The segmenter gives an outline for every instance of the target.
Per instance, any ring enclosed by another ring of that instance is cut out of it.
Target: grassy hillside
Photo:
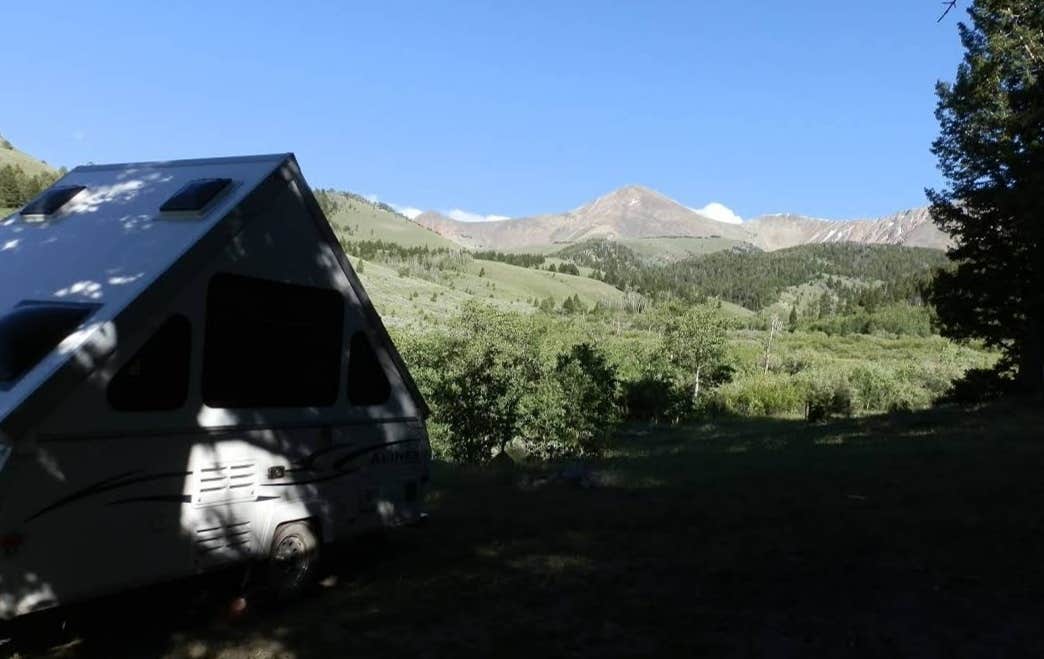
[[[481,300],[494,306],[528,313],[535,310],[535,302],[550,299],[557,307],[567,298],[575,296],[589,308],[599,303],[612,305],[620,302],[625,294],[609,285],[586,277],[555,273],[498,262],[473,258],[458,245],[414,223],[384,205],[372,202],[350,193],[320,192],[319,197],[380,313],[391,326],[435,323],[454,313],[468,300]],[[359,248],[365,244],[370,246],[363,259]],[[378,241],[386,246],[373,247]]]
[[[384,205],[372,202],[353,194],[338,192],[324,192],[319,196],[327,196],[332,202],[333,213],[328,212],[328,220],[343,234],[350,235],[352,240],[382,240],[395,243],[406,247],[426,247],[438,249],[460,250],[458,245],[415,223]],[[329,211],[331,206],[323,209]]]
[[[45,163],[15,148],[7,139],[0,135],[0,217],[5,217],[28,201],[53,182],[60,173]]]
[[[0,138],[0,167],[10,165],[21,168],[26,174],[33,175],[43,173],[53,173],[55,169],[46,163],[35,158],[19,150],[1,135]]]
[[[619,241],[647,261],[653,263],[667,263],[749,245],[740,241],[715,237],[700,238],[690,237],[671,237],[669,238],[654,238],[623,240]]]
[[[600,303],[612,305],[621,302],[625,294],[607,284],[587,278],[520,267],[503,263],[466,258],[459,269],[445,270],[430,278],[413,275],[407,268],[352,258],[352,262],[385,322],[392,326],[436,325],[458,311],[461,305],[470,300],[480,300],[502,309],[529,313],[535,310],[533,302],[551,298],[558,307],[566,298],[576,295],[588,307]]]

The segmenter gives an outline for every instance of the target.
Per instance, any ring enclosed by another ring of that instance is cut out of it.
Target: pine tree
[[[972,23],[958,26],[965,54],[953,84],[941,83],[937,86],[938,105],[936,112],[941,131],[931,148],[948,183],[945,189],[928,191],[935,223],[955,238],[955,246],[948,252],[958,267],[938,274],[930,291],[945,335],[958,339],[980,339],[1003,352],[1002,369],[1015,370],[1023,389],[1039,392],[1044,386],[1042,347],[1044,340],[1044,4],[1037,0],[976,0],[968,11]]]

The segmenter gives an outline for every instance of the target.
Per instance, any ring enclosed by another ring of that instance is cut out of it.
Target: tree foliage
[[[595,277],[622,290],[632,290],[654,298],[702,302],[710,298],[718,298],[758,311],[776,302],[784,289],[822,280],[832,289],[831,294],[837,305],[847,310],[864,309],[870,312],[882,305],[899,302],[924,304],[923,293],[935,270],[949,264],[945,254],[936,250],[885,245],[837,244],[807,245],[770,252],[748,249],[726,250],[666,264],[646,264],[627,246],[603,240],[582,243],[561,250],[556,255],[595,270]]]
[[[460,462],[483,463],[513,444],[523,448],[529,455],[543,460],[598,454],[618,420],[620,388],[614,368],[599,348],[583,341],[558,350],[547,318],[498,311],[478,304],[470,304],[444,330],[415,337],[403,337],[402,349],[434,412],[431,427],[433,444],[444,456]]]
[[[58,179],[58,174],[40,173],[32,176],[19,167],[12,165],[5,165],[0,168],[0,208],[17,208],[23,206],[52,184]]]
[[[668,312],[663,337],[663,348],[670,362],[691,380],[694,402],[698,401],[701,385],[701,381],[721,363],[725,354],[727,325],[723,317],[714,309],[704,306],[694,306],[682,312]]]
[[[1044,5],[1037,0],[976,0],[968,11],[971,21],[958,27],[965,52],[954,82],[937,85],[939,134],[932,148],[947,182],[945,189],[928,191],[934,222],[956,240],[950,254],[957,268],[939,273],[930,292],[945,336],[960,339],[979,339],[1004,353],[1002,368],[1016,370],[1024,389],[1040,391],[1044,385],[1041,348],[1044,341],[1044,69]]]

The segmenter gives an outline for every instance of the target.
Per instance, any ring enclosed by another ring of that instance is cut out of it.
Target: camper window
[[[23,302],[0,318],[0,389],[7,389],[12,386],[69,335],[97,308],[93,305],[41,302]]]
[[[387,377],[367,336],[362,332],[356,332],[352,337],[350,347],[348,367],[348,396],[351,403],[358,406],[379,405],[385,403],[390,396],[391,388]]]
[[[111,406],[117,411],[161,411],[179,409],[184,403],[188,393],[191,347],[191,324],[185,316],[176,315],[169,318],[129,361],[124,364],[108,385],[108,399]]]
[[[208,286],[202,378],[202,397],[208,406],[222,408],[329,406],[336,402],[339,390],[344,304],[343,295],[335,290],[283,283],[229,274],[217,274]]]

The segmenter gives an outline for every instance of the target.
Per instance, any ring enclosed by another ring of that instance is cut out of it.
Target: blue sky
[[[961,55],[954,16],[937,25],[939,3],[932,0],[878,0],[868,2],[750,0],[742,2],[557,2],[351,3],[347,2],[5,3],[0,131],[19,147],[55,164],[175,158],[294,150],[312,186],[348,189],[403,206],[515,216],[567,210],[623,184],[644,183],[694,208],[717,200],[745,217],[781,210],[835,218],[874,216],[924,204],[923,187],[940,183],[929,147],[938,127],[933,117],[935,80],[952,78]]]

